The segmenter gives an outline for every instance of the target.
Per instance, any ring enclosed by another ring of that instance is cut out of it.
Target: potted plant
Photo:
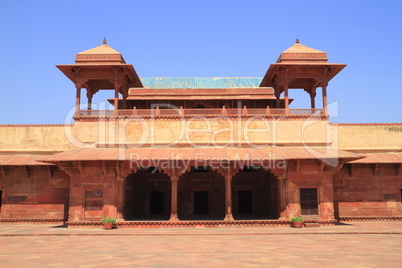
[[[301,228],[303,227],[303,223],[304,221],[302,217],[303,216],[294,216],[296,217],[292,217],[290,220],[292,223],[292,227],[295,228]]]
[[[103,226],[105,230],[108,230],[113,229],[114,225],[116,224],[116,220],[113,218],[109,216],[108,217],[104,217],[101,219],[101,223],[103,223]]]

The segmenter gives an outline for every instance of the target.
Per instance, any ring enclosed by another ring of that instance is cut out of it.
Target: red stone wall
[[[67,175],[54,166],[50,167],[46,166],[14,166],[12,167],[3,167],[3,172],[0,176],[0,189],[2,193],[0,220],[4,221],[23,220],[31,221],[56,220],[62,221],[67,219],[68,214],[69,194],[69,189],[70,181]]]
[[[384,164],[376,165],[364,164],[354,165],[346,164],[342,169],[333,176],[334,201],[336,217],[342,219],[359,218],[363,217],[370,218],[379,218],[402,217],[401,188],[402,190],[402,172],[394,164]]]
[[[301,212],[300,197],[300,189],[305,188],[317,188],[318,200],[318,215],[316,215],[319,219],[326,220],[332,220],[334,217],[333,198],[331,179],[331,174],[327,173],[318,174],[310,173],[312,174],[295,173],[289,172],[287,179],[287,189],[286,193],[287,201],[287,214],[289,219],[294,216],[298,216],[302,214]],[[306,219],[315,218],[314,215],[306,216],[308,215],[302,215]]]
[[[109,216],[115,218],[117,217],[116,206],[116,178],[114,177],[103,178],[95,176],[93,177],[84,177],[78,178],[76,177],[72,178],[71,193],[70,199],[71,198],[69,214],[69,221],[99,221],[101,217]]]
[[[78,167],[63,167],[70,176],[71,178],[70,204],[68,221],[71,222],[86,221],[99,222],[100,218],[108,216],[120,219],[122,218],[122,211],[123,181],[119,181],[116,176],[116,169],[114,165],[110,165],[107,163],[101,163],[93,161]]]

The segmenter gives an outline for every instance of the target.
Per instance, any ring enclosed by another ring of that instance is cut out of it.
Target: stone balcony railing
[[[102,110],[81,110],[77,112],[74,117],[75,120],[85,119],[112,118],[117,118],[121,119],[128,118],[171,118],[206,117],[208,118],[213,117],[256,117],[279,118],[304,118],[327,119],[328,116],[324,109],[282,109],[260,108],[216,108],[208,109],[210,108],[187,109],[180,108],[176,109],[160,109],[157,107],[154,109],[136,109]]]

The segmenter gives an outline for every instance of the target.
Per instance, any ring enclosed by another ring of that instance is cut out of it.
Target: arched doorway
[[[276,176],[266,171],[262,168],[246,167],[235,175],[232,180],[232,192],[233,216],[235,220],[260,219],[278,219],[278,188]]]
[[[214,172],[208,167],[192,167],[190,171],[185,173],[180,177],[178,187],[178,215],[180,220],[223,220],[225,216],[225,187],[224,178],[216,172]]]
[[[138,172],[130,174],[126,179],[125,186],[125,199],[124,216],[125,220],[168,220],[170,216],[171,206],[170,199],[171,201],[171,184],[169,176],[163,173],[160,173],[157,168],[152,167],[140,169]]]

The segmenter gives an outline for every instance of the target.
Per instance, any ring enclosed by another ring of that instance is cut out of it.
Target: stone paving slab
[[[0,242],[4,245],[0,253],[0,267],[140,267],[402,267],[402,236],[393,234],[306,234],[293,236],[273,234],[269,236],[258,235],[196,236],[112,236],[46,236],[0,237]]]
[[[402,222],[349,222],[342,225],[295,229],[289,227],[195,228],[145,229],[117,229],[113,230],[91,229],[69,229],[62,226],[35,224],[0,224],[0,242],[3,246],[0,252],[0,267],[110,267],[281,267],[402,267]]]

